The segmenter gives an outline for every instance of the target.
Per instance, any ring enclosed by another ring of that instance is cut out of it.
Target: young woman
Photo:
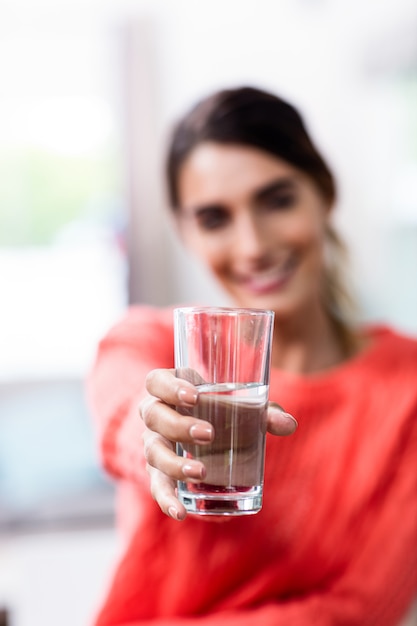
[[[120,480],[120,522],[126,532],[126,548],[95,626],[154,624],[158,626],[215,625],[310,626],[388,626],[398,624],[417,592],[417,342],[385,327],[356,328],[348,319],[347,298],[337,268],[342,247],[330,223],[337,190],[331,172],[313,144],[296,109],[278,97],[251,87],[221,91],[199,103],[176,127],[168,155],[167,170],[170,201],[182,242],[207,265],[236,306],[272,309],[275,315],[263,510],[258,515],[220,522],[188,515],[176,497],[175,486],[177,479],[199,482],[206,472],[203,464],[176,456],[175,442],[209,443],[214,435],[210,423],[177,414],[173,406],[198,404],[198,389],[174,376],[172,311],[135,306],[101,343],[90,381],[91,398],[99,428],[104,466]]]

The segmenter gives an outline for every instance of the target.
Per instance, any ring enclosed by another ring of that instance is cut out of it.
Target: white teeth
[[[264,272],[260,273],[252,273],[246,277],[252,282],[260,284],[268,283],[273,280],[278,280],[286,276],[291,269],[293,264],[289,260],[283,265],[278,268],[274,268]]]
[[[265,276],[252,276],[249,280],[252,284],[260,286],[260,287],[269,285],[271,283],[276,282],[283,278],[286,274],[288,272],[281,272],[273,275]]]
[[[266,290],[275,288],[286,279],[296,265],[294,258],[290,257],[283,263],[278,266],[272,267],[266,270],[258,272],[249,272],[241,275],[241,282],[247,285],[247,287],[256,291],[262,292]]]

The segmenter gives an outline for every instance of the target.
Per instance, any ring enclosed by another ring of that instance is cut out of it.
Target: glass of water
[[[203,515],[245,515],[257,513],[262,505],[266,424],[274,312],[264,310],[235,308],[196,307],[174,309],[175,357],[176,375],[191,382],[197,387],[199,394],[197,404],[191,408],[177,407],[177,411],[184,415],[190,415],[212,423],[214,430],[214,440],[208,445],[178,444],[177,453],[184,457],[198,460],[204,463],[206,470],[205,481],[197,484],[183,481],[178,482],[178,495],[188,512]]]

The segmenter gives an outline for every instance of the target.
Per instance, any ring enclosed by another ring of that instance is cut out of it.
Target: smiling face
[[[308,311],[311,306],[321,305],[324,235],[330,207],[310,177],[286,162],[260,150],[246,146],[206,142],[198,145],[190,154],[181,167],[178,183],[179,200],[178,219],[179,230],[185,245],[202,260],[237,306],[273,309],[280,318]]]

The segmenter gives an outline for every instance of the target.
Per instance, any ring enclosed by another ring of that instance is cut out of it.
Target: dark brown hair
[[[174,129],[167,157],[167,176],[169,200],[172,207],[177,208],[180,202],[178,195],[178,177],[180,169],[187,157],[197,145],[204,141],[211,141],[223,144],[239,144],[257,148],[282,159],[308,174],[330,204],[335,200],[336,190],[333,176],[324,160],[317,150],[307,132],[302,118],[293,106],[277,96],[253,87],[242,87],[219,91],[197,103]]]

